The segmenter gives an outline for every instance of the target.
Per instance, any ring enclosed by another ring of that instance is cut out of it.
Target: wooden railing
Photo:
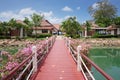
[[[29,80],[31,78],[32,74],[36,73],[39,65],[40,65],[41,62],[45,57],[50,50],[53,45],[55,41],[55,36],[48,38],[46,38],[46,43],[42,45],[42,47],[41,48],[37,48],[37,46],[36,45],[32,46],[32,54],[27,58],[23,61],[16,67],[11,71],[10,70],[9,74],[3,77],[2,76],[2,80]]]
[[[71,42],[70,38],[65,37],[65,41],[70,53],[71,53],[72,56],[74,60],[77,64],[77,69],[78,71],[82,71],[83,74],[86,80],[95,80],[94,75],[93,77],[94,72],[93,75],[90,70],[89,70],[87,65],[86,67],[86,63],[83,61],[85,60],[93,67],[100,73],[101,73],[103,77],[107,80],[113,80],[111,76],[110,76],[106,73],[98,66],[91,60],[85,55],[79,51],[81,51],[81,46],[78,46],[76,50],[76,51],[72,48],[71,43]],[[83,69],[83,65],[86,70],[87,72],[87,75],[86,73]],[[76,56],[77,54],[77,58]]]

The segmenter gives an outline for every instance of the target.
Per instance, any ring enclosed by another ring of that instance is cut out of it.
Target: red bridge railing
[[[28,80],[32,78],[33,77],[31,76],[37,72],[37,69],[38,67],[46,56],[48,52],[49,52],[55,41],[55,36],[49,38],[47,38],[45,43],[44,45],[43,43],[41,48],[37,48],[37,47],[35,44],[33,48],[32,46],[32,54],[27,58],[23,61],[16,67],[11,71],[10,71],[8,75],[4,76],[3,76],[1,80]]]
[[[106,80],[113,80],[113,78],[106,73],[98,66],[91,60],[87,56],[80,52],[81,50],[80,48],[81,48],[81,46],[78,46],[76,50],[73,49],[73,47],[71,46],[71,42],[73,42],[71,41],[71,38],[67,38],[66,36],[65,41],[66,41],[66,44],[74,60],[77,63],[77,69],[78,71],[82,71],[82,72],[86,80],[95,80],[94,76],[93,75],[89,69],[85,67],[88,67],[88,66],[86,66],[86,64],[84,65],[85,62],[84,62],[84,60],[87,61],[92,67],[94,67],[98,72],[102,74],[102,75]],[[88,74],[85,73],[85,71],[83,71],[83,68],[86,68],[87,71],[88,71]],[[89,77],[87,77],[89,75]],[[78,56],[76,57],[76,56]],[[83,60],[83,59],[85,59]],[[83,67],[83,66],[85,66]]]

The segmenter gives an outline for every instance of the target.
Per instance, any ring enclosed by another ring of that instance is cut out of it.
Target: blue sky
[[[19,19],[23,20],[25,16],[30,18],[30,14],[31,15],[34,13],[42,13],[45,17],[48,20],[52,23],[59,23],[61,22],[70,16],[76,16],[78,21],[81,23],[82,23],[87,20],[91,20],[92,18],[88,12],[88,7],[95,4],[95,3],[100,0],[0,0],[0,21],[7,21],[11,19],[12,18]],[[118,10],[118,11],[117,15],[120,16],[120,4],[119,6],[120,0],[110,0],[110,2],[114,5],[115,5]]]

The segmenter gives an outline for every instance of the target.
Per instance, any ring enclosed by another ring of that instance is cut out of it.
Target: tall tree
[[[34,13],[33,14],[31,17],[33,22],[34,27],[37,27],[41,25],[41,22],[43,18],[44,17],[38,14]],[[36,38],[37,36],[37,31],[35,30]]]
[[[116,26],[120,28],[120,17],[117,17],[113,19],[113,24],[118,25]]]
[[[9,27],[7,22],[4,22],[0,23],[0,34],[7,36],[8,36],[10,27]]]
[[[107,26],[110,24],[110,20],[113,19],[116,16],[116,13],[117,13],[117,8],[113,5],[108,0],[101,0],[101,1],[95,3],[94,6],[93,5],[89,7],[89,12],[91,15],[94,18],[97,23],[101,23],[101,24],[104,24],[105,22],[108,22],[107,24],[104,25],[104,27]],[[109,21],[109,22],[108,21]]]
[[[33,25],[31,21],[30,22],[29,18],[25,17],[24,21],[23,21],[26,25],[25,32],[25,36],[28,36],[26,35],[31,36],[32,32],[32,29],[31,29]]]
[[[19,37],[22,38],[23,38],[23,29],[27,28],[26,27],[26,25],[25,24],[21,22],[18,22],[13,18],[8,22],[11,29],[13,29],[20,30],[20,34]]]
[[[67,19],[68,20],[63,21],[61,26],[64,31],[65,31],[68,36],[75,38],[79,36],[78,32],[81,30],[79,22],[77,22],[76,17],[71,17]]]
[[[85,37],[87,37],[88,31],[92,30],[91,29],[91,24],[87,21],[86,20],[85,27]]]

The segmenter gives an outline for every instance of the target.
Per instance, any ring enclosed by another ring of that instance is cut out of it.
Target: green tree
[[[98,2],[93,6],[90,6],[89,8],[89,12],[91,15],[95,20],[98,25],[99,23],[104,27],[108,26],[108,24],[109,26],[111,22],[111,18],[112,20],[115,16],[116,18],[117,8],[113,5],[107,0],[102,0]],[[106,22],[107,22],[107,23],[106,24]]]
[[[77,22],[76,17],[71,17],[67,19],[68,20],[63,21],[61,26],[63,31],[66,32],[67,35],[74,38],[76,38],[80,35],[78,33],[81,29],[79,22]]]
[[[28,36],[26,35],[31,36],[32,34],[32,28],[33,24],[32,23],[29,19],[30,18],[25,17],[24,21],[23,21],[26,25],[25,32],[25,36]]]
[[[31,17],[31,18],[33,22],[33,26],[36,27],[40,26],[41,24],[41,22],[43,18],[44,17],[38,14],[34,13],[33,14]],[[36,38],[37,36],[37,31],[35,30]]]
[[[86,38],[88,33],[91,29],[91,24],[87,21],[86,20],[85,27],[86,27],[85,30],[85,36]]]
[[[11,29],[12,30],[13,29],[20,30],[20,34],[19,37],[22,38],[23,38],[23,29],[27,28],[26,25],[26,24],[15,22],[17,21],[13,18],[8,22]]]
[[[120,17],[117,17],[113,19],[113,24],[117,25],[120,29]]]
[[[112,24],[112,20],[114,19],[106,18],[100,18],[102,19],[98,19],[94,22],[97,24],[102,27],[106,27]]]
[[[10,35],[9,34],[9,31],[10,27],[9,27],[7,22],[4,22],[0,23],[0,34],[6,36]]]

